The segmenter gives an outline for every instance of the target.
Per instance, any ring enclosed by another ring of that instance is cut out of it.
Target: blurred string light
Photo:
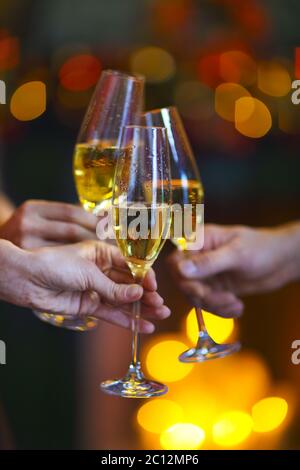
[[[188,450],[199,449],[201,445],[205,439],[205,431],[198,426],[188,423],[178,423],[168,428],[161,434],[160,441],[162,449],[169,450]]]
[[[137,416],[137,420],[140,426],[149,432],[154,433],[159,433],[163,432],[166,428],[170,427],[183,419],[183,411],[180,405],[174,401],[167,399],[155,399],[148,402],[142,405],[138,411]]]
[[[197,75],[200,81],[208,86],[213,88],[217,86],[222,80],[220,76],[220,54],[216,53],[206,54],[199,58],[197,65]]]
[[[252,416],[254,425],[253,427],[254,431],[259,432],[268,432],[272,431],[280,426],[285,419],[288,411],[288,405],[286,400],[282,398],[278,397],[268,397],[261,400],[255,404],[252,408]]]
[[[205,324],[209,333],[214,340],[218,343],[222,343],[226,341],[232,333],[234,329],[234,320],[231,318],[223,318],[212,314],[202,309]],[[187,335],[191,342],[195,344],[197,340],[199,330],[196,315],[194,307],[187,316],[186,321],[186,329]]]
[[[290,406],[292,399],[292,394],[283,388],[279,394],[267,396],[273,388],[268,370],[261,358],[255,354],[244,351],[237,356],[235,355],[216,361],[196,365],[188,374],[170,385],[168,399],[156,399],[142,405],[137,412],[137,420],[145,445],[151,448],[176,449],[213,448],[256,448],[265,444],[272,448],[276,446],[284,428],[281,424],[286,422],[286,410],[288,405],[290,410],[289,417],[292,413]],[[156,358],[157,362],[169,364],[169,357],[161,356]],[[158,344],[163,341],[167,347],[165,336],[155,339]],[[277,434],[268,433],[267,426],[270,431],[277,428]],[[146,353],[153,349],[153,342],[151,342]],[[168,335],[168,341],[177,337]],[[177,361],[177,365],[180,370],[182,364]],[[171,368],[175,368],[175,363],[171,362]]]
[[[193,364],[183,364],[178,361],[178,357],[182,352],[188,348],[186,344],[178,340],[161,337],[163,338],[151,347],[146,357],[146,364],[148,372],[156,379],[165,382],[173,382],[182,379],[190,373],[193,368]]]
[[[27,121],[32,120],[38,117],[43,114],[46,108],[46,87],[44,83],[40,81],[30,81],[18,87],[12,96],[10,103],[10,109],[13,116],[17,119],[21,121]]]
[[[212,89],[198,81],[191,81],[193,80],[180,83],[176,86],[174,94],[174,103],[178,108],[183,117],[193,119],[207,120],[213,116],[214,112],[214,95]]]
[[[68,58],[65,62],[61,67],[59,71],[59,78],[61,86],[70,91],[82,91],[88,89],[96,84],[101,72],[101,62],[97,57],[90,54],[80,54],[72,57]]]
[[[245,85],[250,85],[254,84],[256,80],[257,70],[256,62],[249,55],[242,51],[236,50],[229,50],[231,51],[226,51],[221,54],[219,59],[220,73],[221,78],[225,81],[230,82],[239,83]]]
[[[17,38],[13,36],[11,36],[7,30],[0,30],[0,71],[4,71],[12,69],[18,65],[19,61],[19,42]]]
[[[218,115],[224,119],[233,122],[235,121],[236,107],[236,103],[240,98],[247,97],[251,96],[247,89],[241,85],[234,83],[222,83],[216,88],[215,93],[215,110]]]
[[[170,31],[175,31],[178,35],[178,30],[186,25],[191,18],[194,12],[194,5],[193,0],[155,0],[153,6],[153,20],[155,28],[166,32],[170,34]]]
[[[213,439],[215,443],[222,447],[227,448],[236,446],[244,441],[248,438],[251,433],[253,424],[251,416],[249,414],[242,411],[228,411],[222,415],[213,426],[212,431]]]
[[[267,134],[270,129],[272,125],[272,119],[270,111],[267,107],[263,102],[256,98],[250,97],[242,97],[236,100],[235,107],[235,128],[242,134],[248,137],[254,138],[258,138],[262,137]]]
[[[266,61],[260,63],[258,67],[258,80],[257,84],[259,89],[270,96],[279,97],[287,95],[291,90],[291,80],[290,75],[287,69],[284,65],[277,61]]]
[[[130,58],[130,67],[132,73],[144,75],[146,79],[149,83],[158,83],[166,81],[174,76],[176,69],[174,58],[172,56],[169,52],[159,47],[149,46],[138,50],[133,53]]]

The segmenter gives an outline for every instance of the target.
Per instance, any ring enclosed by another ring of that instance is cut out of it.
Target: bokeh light
[[[228,411],[222,415],[219,419],[213,426],[213,430],[212,430],[214,442],[220,446],[225,448],[232,447],[236,446],[247,439],[251,433],[253,424],[251,416],[247,413],[240,411]]]
[[[10,103],[10,109],[13,116],[17,119],[21,121],[27,121],[32,120],[38,117],[43,114],[46,108],[46,87],[44,83],[40,81],[32,81],[24,84],[17,88],[12,97]]]
[[[291,80],[290,75],[286,67],[279,62],[273,61],[259,63],[258,71],[258,88],[265,93],[271,96],[278,97],[284,96],[291,92]]]
[[[300,79],[300,47],[296,47],[295,50],[295,73],[294,71],[295,77],[296,79]]]
[[[208,86],[213,88],[217,86],[222,80],[220,76],[220,55],[216,53],[217,54],[207,54],[202,56],[199,60],[197,66],[197,73],[199,80]]]
[[[175,33],[178,33],[178,29],[183,27],[187,22],[190,18],[194,11],[193,6],[193,2],[190,0],[164,0],[163,2],[160,0],[155,0],[153,7],[153,20],[155,28],[163,32],[170,33],[171,30]]]
[[[249,97],[251,96],[247,89],[240,85],[235,83],[222,83],[216,88],[215,93],[215,109],[216,113],[224,119],[229,121],[234,122],[235,118],[235,109],[236,101],[243,97]]]
[[[198,426],[188,423],[177,423],[164,431],[161,435],[160,440],[161,445],[163,449],[168,450],[191,450],[200,448],[201,445],[205,439],[205,431]]]
[[[271,114],[269,110],[265,104],[257,98],[249,97],[243,97],[236,100],[235,111],[235,128],[242,134],[248,137],[255,138],[259,138],[264,136],[270,129],[272,125],[272,119]]]
[[[12,36],[5,30],[0,30],[0,71],[10,70],[18,65],[19,61],[19,43],[18,38]]]
[[[183,411],[180,405],[174,401],[167,399],[156,399],[148,402],[142,405],[139,409],[137,415],[137,420],[140,426],[146,430],[153,433],[161,433],[167,428],[182,420],[183,416]]]
[[[159,341],[151,347],[146,357],[146,364],[148,372],[156,379],[165,382],[173,382],[182,379],[188,375],[194,367],[193,364],[186,364],[178,362],[178,356],[189,347],[183,342],[176,340],[168,340]]]
[[[75,91],[82,91],[87,89],[93,86],[97,81],[100,75],[101,69],[101,64],[100,60],[96,57],[90,54],[80,54],[72,57],[67,60],[62,66],[59,72],[59,77],[61,85],[68,90]]]
[[[256,82],[257,70],[256,61],[247,54],[245,52],[232,50],[233,51],[226,51],[220,55],[220,75],[224,81],[238,83],[245,85],[251,85]]]
[[[282,398],[278,397],[268,397],[261,400],[255,404],[252,408],[253,429],[257,432],[268,432],[273,430],[279,427],[286,417],[288,410],[288,405],[286,400]]]
[[[174,96],[174,102],[182,115],[187,118],[196,119],[202,119],[206,120],[213,116],[214,112],[214,94],[212,89],[198,81],[194,80],[195,81],[188,81],[180,83],[176,86]]]
[[[206,327],[208,331],[211,336],[217,343],[221,343],[225,342],[232,333],[234,328],[234,320],[231,318],[223,318],[212,314],[212,313],[202,310],[203,315]],[[186,331],[189,338],[193,344],[196,344],[199,330],[196,315],[194,307],[187,316],[186,321]]]
[[[176,69],[175,62],[171,54],[167,51],[158,47],[149,46],[138,50],[132,54],[130,61],[130,65],[132,73],[144,75],[146,79],[149,83],[157,83],[165,81],[171,78],[174,74]]]

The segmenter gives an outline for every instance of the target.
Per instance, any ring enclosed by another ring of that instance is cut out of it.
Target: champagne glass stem
[[[132,323],[132,344],[131,361],[128,372],[128,377],[132,380],[143,380],[143,374],[141,370],[140,355],[140,336],[139,332],[140,310],[140,301],[136,301],[133,305],[132,314],[133,314]],[[144,279],[140,277],[139,278],[135,276],[135,282],[141,285]]]
[[[199,332],[199,338],[208,334],[205,324],[201,307],[195,307],[196,314],[198,326]]]

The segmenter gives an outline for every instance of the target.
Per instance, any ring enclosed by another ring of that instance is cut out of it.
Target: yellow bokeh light
[[[46,87],[44,83],[40,81],[31,81],[24,84],[17,88],[12,97],[10,103],[10,108],[11,112],[15,118],[21,121],[27,121],[32,120],[38,117],[43,114],[46,108]]]
[[[228,411],[222,415],[218,421],[214,424],[212,429],[213,439],[215,443],[222,447],[232,447],[236,446],[248,438],[252,430],[253,424],[251,416],[247,413],[240,411]]]
[[[227,340],[233,331],[234,327],[234,320],[231,318],[224,318],[214,315],[209,312],[202,310],[205,324],[209,333],[214,340],[218,343],[222,343]],[[193,344],[196,344],[198,336],[198,325],[194,307],[189,313],[186,320],[186,331],[189,338]]]
[[[171,54],[167,51],[163,49],[158,47],[153,47],[151,46],[140,49],[134,53],[131,57],[130,61],[131,71],[135,74],[140,74],[144,75],[147,81],[151,83],[157,83],[165,81],[171,78],[174,74],[176,69],[174,60]]]
[[[257,402],[252,408],[253,427],[254,431],[259,432],[268,432],[273,430],[280,426],[280,425],[284,420],[287,414],[288,410],[288,405],[285,399],[278,397],[268,397]]]
[[[175,402],[171,400],[165,399],[156,399],[148,402],[142,405],[138,411],[137,416],[137,420],[139,425],[143,428],[149,432],[156,433],[161,433],[166,429],[170,427],[182,419],[183,415],[183,411],[180,405]]]
[[[193,368],[193,364],[186,364],[179,362],[178,357],[184,350],[188,349],[187,345],[180,341],[174,340],[164,340],[166,341],[161,341],[151,347],[146,357],[146,365],[149,373],[156,379],[165,382],[173,382],[182,379],[188,375]]]
[[[161,435],[160,440],[161,445],[163,449],[168,450],[191,450],[200,448],[201,445],[205,439],[205,433],[203,429],[198,426],[188,423],[177,423],[164,431]]]
[[[224,119],[229,121],[234,122],[235,118],[235,107],[236,101],[243,97],[249,97],[251,96],[247,89],[240,85],[235,83],[223,83],[218,86],[215,91],[215,109],[216,113]]]
[[[291,90],[291,80],[290,75],[287,69],[281,64],[275,61],[269,62],[263,62],[259,65],[258,70],[258,88],[262,91],[267,94],[275,97],[279,97],[287,95]]]
[[[231,82],[241,83],[247,85],[252,85],[256,81],[257,71],[257,67],[255,62],[249,55],[242,51],[233,50],[231,51],[226,51],[220,55],[220,74],[223,80]]]
[[[272,125],[272,118],[269,110],[265,104],[261,101],[255,98],[251,97],[242,97],[237,100],[235,104],[235,128],[242,134],[248,137],[255,138],[259,138],[264,136],[270,129]]]

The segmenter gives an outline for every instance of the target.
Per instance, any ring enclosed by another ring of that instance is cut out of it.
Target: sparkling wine
[[[172,219],[170,233],[170,237],[173,243],[181,250],[186,250],[189,243],[195,243],[196,235],[197,226],[200,222],[197,212],[197,204],[202,204],[204,199],[204,193],[202,185],[199,180],[187,180],[171,179],[173,209],[172,214]],[[191,230],[189,234],[184,233],[184,217],[191,217]],[[184,207],[185,203],[191,205],[191,211],[184,212]],[[178,228],[182,228],[178,234]],[[175,224],[179,222],[179,227]],[[175,205],[177,205],[178,209],[177,210]]]
[[[106,207],[110,201],[112,196],[113,183],[116,160],[119,152],[115,147],[104,141],[97,141],[99,142],[81,143],[76,145],[74,153],[74,175],[76,187],[80,202],[87,211],[94,211],[99,207]]]
[[[149,204],[142,205],[133,203],[126,205],[113,205],[113,220],[117,243],[133,274],[137,277],[143,277],[146,273],[157,257],[169,233],[170,223],[170,206],[166,204],[153,205]]]

